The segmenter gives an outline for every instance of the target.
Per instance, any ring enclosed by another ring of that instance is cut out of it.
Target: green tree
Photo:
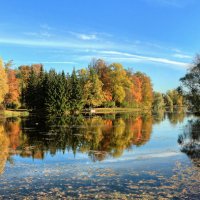
[[[173,111],[173,102],[171,98],[168,94],[165,94],[164,96],[164,100],[166,108],[170,109],[169,110],[169,111]]]
[[[37,101],[37,92],[38,86],[37,88],[38,82],[38,78],[36,74],[32,68],[30,74],[30,75],[28,79],[27,86],[25,90],[25,100],[26,104],[29,109],[36,109]]]
[[[38,80],[36,88],[37,94],[36,103],[35,101],[37,109],[39,110],[43,110],[45,105],[46,92],[47,88],[47,83],[45,77],[45,73],[43,69],[43,67],[41,67],[41,70],[37,77],[37,82]]]
[[[58,88],[57,86],[58,92],[57,91],[58,96],[58,100],[57,100],[59,108],[58,108],[60,112],[60,115],[65,114],[67,111],[68,113],[69,107],[69,100],[68,102],[69,94],[68,81],[67,81],[64,71],[62,73],[58,75],[58,84],[57,82]]]
[[[78,77],[77,77],[75,69],[73,69],[72,74],[69,80],[69,99],[70,111],[73,115],[74,114],[80,111],[83,107],[82,90],[80,82],[80,78],[79,80]]]
[[[173,90],[171,90],[167,92],[167,94],[171,99],[173,103],[173,106],[176,107],[182,107],[183,105],[183,96],[175,89]]]
[[[57,76],[56,71],[51,69],[45,76],[45,81],[47,86],[45,102],[45,109],[48,114],[55,114],[57,111],[56,105],[57,99],[57,86],[56,82]]]
[[[154,96],[153,107],[153,111],[157,111],[156,112],[164,109],[165,106],[164,99],[161,93],[157,92],[154,92]]]
[[[46,112],[49,114],[60,116],[64,115],[69,109],[68,94],[69,96],[68,89],[68,83],[64,72],[61,73],[63,74],[58,74],[54,71],[56,70],[50,70],[49,74],[47,74],[43,83],[46,88],[45,108]]]
[[[200,112],[200,56],[198,55],[195,62],[193,67],[191,67],[186,75],[180,79],[180,80],[185,88],[187,89],[185,91],[186,95],[186,96],[190,103],[191,109],[196,112]]]
[[[31,69],[31,67],[27,65],[21,65],[23,66],[19,66],[18,69],[17,77],[19,78],[20,82],[20,91],[21,97],[20,95],[20,100],[22,107],[25,107],[26,101],[25,97],[26,95],[26,89],[28,84],[28,80],[30,75]]]

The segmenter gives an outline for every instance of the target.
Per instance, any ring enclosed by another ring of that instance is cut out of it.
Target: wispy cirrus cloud
[[[12,38],[0,38],[0,43],[5,44],[15,45],[28,46],[48,47],[63,48],[74,48],[81,49],[90,48],[88,49],[97,48],[95,49],[102,48],[107,48],[108,46],[109,45],[98,43],[83,43],[79,41],[74,40],[70,40],[70,39],[62,41],[58,40],[52,40],[34,39],[30,39]]]
[[[23,35],[30,37],[40,38],[44,39],[49,38],[55,35],[52,33],[53,28],[51,27],[47,24],[41,24],[38,29],[35,29],[38,31],[29,31],[23,32]]]
[[[120,162],[129,161],[139,161],[148,159],[159,158],[164,158],[177,156],[181,154],[181,153],[177,151],[178,152],[174,151],[165,151],[161,152],[150,152],[152,153],[147,152],[138,154],[135,154],[134,158],[131,154],[127,154],[122,157],[115,159],[108,159],[103,162],[110,163]]]
[[[68,32],[77,38],[81,40],[94,40],[98,39],[97,35],[95,34],[85,34],[83,33],[71,32],[72,31]]]
[[[180,67],[180,68],[184,68],[184,69],[188,67],[189,65],[189,63],[183,62],[181,62],[165,58],[158,57],[154,57],[141,55],[133,54],[124,52],[114,51],[101,51],[102,54],[112,55],[116,56],[120,56],[121,60],[123,58],[125,61],[125,59],[128,60],[133,60],[131,59],[145,62],[153,62],[165,64],[168,64]],[[122,55],[123,57],[121,57]]]
[[[76,64],[76,62],[68,61],[43,61],[41,62],[40,60],[41,63],[46,64]],[[35,62],[33,63],[37,63],[39,62]]]
[[[192,57],[192,56],[184,54],[176,53],[178,54],[173,54],[173,57],[183,59],[191,59]]]
[[[40,63],[45,64],[78,64],[76,62],[70,61],[26,61],[26,64]],[[20,61],[15,61],[15,63],[23,63]]]
[[[40,38],[49,38],[53,36],[53,34],[52,34],[47,31],[42,31],[40,32],[24,32],[23,34],[27,36],[35,37]]]
[[[73,59],[68,61],[74,61],[73,55],[76,55],[76,59],[88,59],[88,61],[93,57],[99,57],[107,60],[108,61],[127,62],[132,63],[136,62],[147,63],[158,63],[170,68],[181,69],[185,69],[189,66],[189,62],[183,62],[179,61],[181,59],[190,59],[189,55],[180,52],[180,53],[172,51],[165,55],[161,54],[156,54],[148,53],[148,51],[137,51],[137,48],[131,46],[125,43],[121,42],[113,42],[107,41],[103,42],[98,40],[94,41],[90,41],[89,39],[82,39],[85,41],[75,40],[69,38],[62,41],[58,40],[30,39],[24,39],[6,38],[0,39],[0,43],[14,45],[18,45],[36,47],[51,47],[51,49],[59,48],[69,52]],[[174,59],[170,58],[173,52]],[[44,62],[49,65],[48,61]],[[34,31],[32,34],[30,35],[35,35]],[[120,51],[121,48],[125,51]],[[54,64],[60,64],[55,62],[54,62]],[[143,46],[139,43],[138,45]],[[178,61],[175,58],[179,59]],[[161,48],[159,45],[159,49]]]

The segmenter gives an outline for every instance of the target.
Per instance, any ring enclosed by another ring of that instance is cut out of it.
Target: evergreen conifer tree
[[[45,79],[44,84],[46,89],[45,108],[46,112],[50,114],[55,114],[53,115],[61,116],[65,114],[68,110],[69,109],[68,94],[68,86],[66,77],[64,72],[61,73],[63,74],[58,74],[53,70],[51,70]]]
[[[45,102],[45,110],[48,114],[52,114],[52,113],[56,114],[57,112],[56,106],[57,98],[57,90],[56,86],[57,87],[56,83],[57,79],[57,75],[55,71],[56,70],[50,70],[48,74],[46,75],[45,79],[47,86]]]
[[[70,112],[73,114],[78,112],[82,109],[83,105],[82,95],[82,91],[80,83],[80,81],[77,76],[76,73],[75,69],[73,69],[72,75],[71,75],[69,83],[69,98]]]
[[[37,84],[38,82],[37,77],[33,69],[32,69],[30,73],[29,79],[28,80],[27,87],[25,91],[25,100],[26,104],[29,109],[36,109],[37,95],[36,96],[37,90]]]

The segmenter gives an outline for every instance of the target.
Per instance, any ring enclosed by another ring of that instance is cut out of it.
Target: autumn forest
[[[58,72],[56,70],[52,69],[45,71],[42,64],[23,65],[18,67],[17,69],[13,69],[12,62],[4,63],[0,59],[0,84],[1,88],[0,95],[1,110],[6,109],[15,109],[22,108],[37,112],[44,112],[47,114],[53,114],[59,116],[78,113],[93,108],[117,108],[115,107],[141,109],[157,111],[165,109],[172,111],[177,107],[181,107],[186,103],[184,100],[182,91],[178,88],[178,89],[171,90],[164,94],[154,91],[151,79],[145,74],[141,72],[134,72],[134,69],[127,69],[119,63],[113,63],[108,65],[104,60],[99,59],[97,60],[92,60],[88,67],[77,70],[73,69],[72,73]]]

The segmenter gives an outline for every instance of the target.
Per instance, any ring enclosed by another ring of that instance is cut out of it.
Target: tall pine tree
[[[47,88],[46,92],[45,105],[45,109],[48,114],[53,114],[59,116],[61,116],[68,112],[69,107],[68,96],[68,87],[67,80],[63,71],[62,74],[58,74],[53,70],[51,70],[47,76],[46,79],[46,88]]]
[[[80,111],[83,107],[82,93],[82,89],[80,83],[80,81],[77,76],[76,73],[75,69],[73,69],[73,71],[69,81],[69,99],[70,111],[73,115],[74,114]]]

